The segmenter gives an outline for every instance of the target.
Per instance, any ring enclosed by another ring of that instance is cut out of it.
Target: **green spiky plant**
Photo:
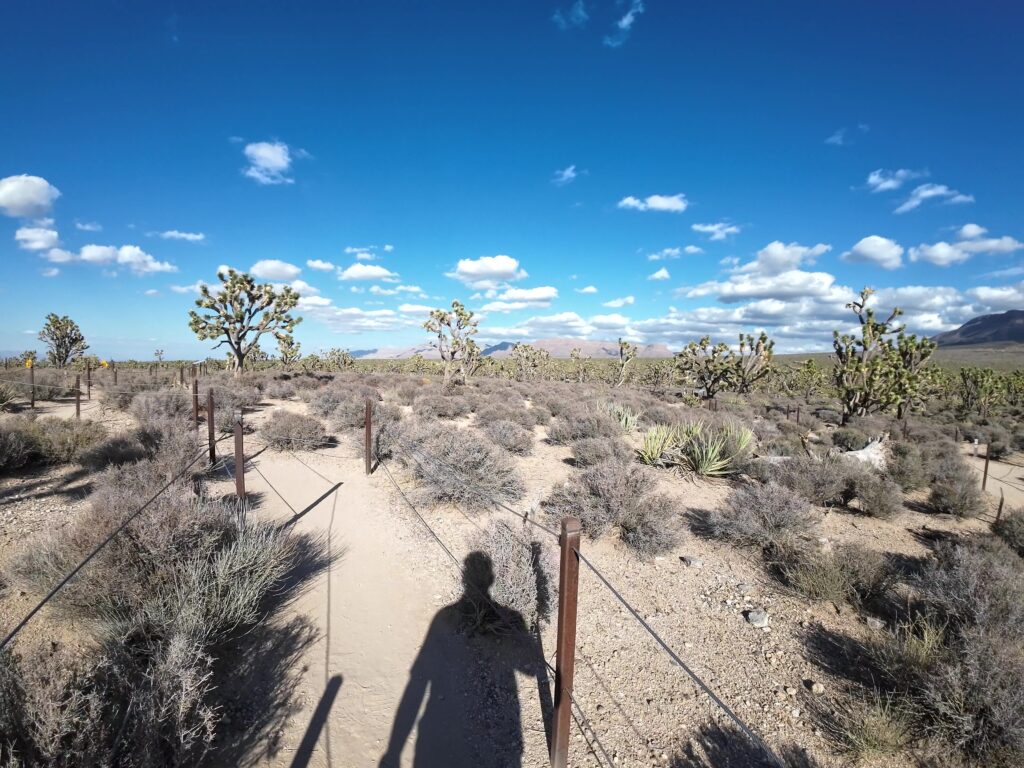
[[[735,384],[736,368],[732,352],[725,343],[712,344],[709,336],[704,336],[697,342],[692,342],[682,349],[675,357],[676,369],[692,382],[695,388],[701,390],[705,399],[713,399],[719,392],[729,389]]]
[[[735,356],[735,373],[734,378],[736,389],[740,394],[749,394],[757,384],[771,374],[772,368],[773,352],[775,343],[763,330],[756,339],[750,334],[740,334],[738,352]]]

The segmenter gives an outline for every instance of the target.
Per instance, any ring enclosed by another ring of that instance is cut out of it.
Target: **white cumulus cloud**
[[[166,230],[155,234],[160,238],[170,240],[179,240],[189,242],[200,242],[205,240],[205,234],[200,232],[189,232],[177,230]]]
[[[398,278],[397,274],[381,266],[362,263],[355,263],[341,271],[338,275],[339,279],[347,281],[358,280],[394,280]]]
[[[261,259],[251,266],[249,272],[253,275],[262,279],[278,281],[290,281],[296,279],[302,270],[296,265],[276,259]]]
[[[624,306],[633,305],[635,302],[635,297],[631,295],[628,296],[614,299],[603,303],[602,306],[610,308],[620,308]]]
[[[729,235],[737,234],[741,231],[741,227],[723,221],[714,223],[699,223],[691,225],[691,229],[696,232],[708,235],[710,240],[715,241],[720,241],[725,240]]]
[[[501,254],[493,256],[484,256],[474,259],[460,259],[454,271],[446,273],[447,277],[458,280],[468,287],[476,289],[495,289],[506,283],[523,279],[529,276],[521,267],[519,261],[511,256]]]
[[[899,189],[906,181],[926,176],[926,172],[907,169],[888,170],[884,169],[876,169],[869,174],[866,183],[871,192],[875,193]]]
[[[576,165],[570,165],[565,168],[555,172],[551,182],[558,186],[563,186],[569,184],[577,178],[578,174],[576,169]]]
[[[629,209],[641,211],[664,211],[680,213],[685,211],[689,204],[684,194],[678,193],[673,195],[650,195],[643,199],[632,196],[623,197],[616,206],[623,209]]]
[[[334,271],[336,267],[332,262],[316,259],[311,259],[306,261],[306,266],[311,269],[322,271]]]
[[[589,285],[578,289],[574,289],[576,293],[585,294],[594,294],[598,293],[598,289],[593,285]]]
[[[670,274],[667,268],[663,267],[648,276],[647,280],[657,281],[661,281],[670,279]]]
[[[249,164],[243,171],[244,175],[263,185],[292,184],[295,180],[287,175],[291,169],[292,163],[292,154],[288,145],[280,141],[268,142],[248,143],[244,149],[244,154]]]
[[[893,211],[897,214],[902,214],[914,210],[919,207],[926,201],[932,199],[941,199],[950,204],[974,203],[974,196],[961,193],[943,184],[927,183],[915,187],[908,198]]]
[[[873,263],[885,269],[891,270],[899,268],[902,264],[903,247],[891,239],[876,235],[872,235],[861,239],[848,251],[842,254],[841,258],[848,262]]]
[[[0,179],[0,212],[12,217],[37,217],[49,213],[54,202],[61,194],[59,190],[42,177],[22,174]]]
[[[56,248],[59,242],[59,236],[57,231],[44,227],[21,227],[15,231],[15,239],[21,249],[32,251],[39,251]]]

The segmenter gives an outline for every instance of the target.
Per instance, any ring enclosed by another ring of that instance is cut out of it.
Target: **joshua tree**
[[[851,417],[896,407],[903,414],[919,395],[922,378],[922,368],[936,346],[932,342],[905,334],[903,327],[894,324],[903,311],[895,307],[885,321],[879,321],[873,309],[866,306],[874,292],[871,288],[863,288],[857,300],[845,305],[856,314],[861,326],[859,337],[833,331],[833,342],[837,363],[834,370],[834,378],[842,405],[842,421],[845,425]]]
[[[515,367],[515,377],[519,382],[533,379],[535,375],[547,362],[550,358],[550,353],[545,350],[536,348],[529,344],[517,343],[512,347],[511,358]]]
[[[732,352],[726,344],[722,343],[712,345],[709,336],[705,336],[698,342],[692,342],[680,351],[675,357],[676,369],[692,379],[697,389],[703,390],[704,399],[713,399],[719,392],[729,388],[733,385],[736,375],[736,367]]]
[[[468,381],[471,377],[475,375],[491,361],[491,358],[482,356],[480,348],[472,338],[467,338],[466,341],[464,354],[460,362],[460,368],[463,381]]]
[[[962,408],[965,413],[976,412],[982,418],[986,419],[992,406],[1000,403],[1003,394],[1001,384],[994,371],[990,369],[973,367],[960,369],[961,386],[960,391]]]
[[[328,368],[340,371],[352,368],[355,364],[354,359],[349,351],[338,348],[332,348],[323,356]]]
[[[619,337],[618,342],[618,361],[619,369],[618,380],[614,387],[620,387],[625,383],[627,375],[627,368],[630,362],[636,357],[637,351],[637,347]]]
[[[164,358],[164,350],[160,349],[154,351],[154,356],[157,362],[162,362]]]
[[[34,365],[38,357],[38,353],[34,350],[27,350],[20,354],[20,359],[23,365],[27,367]]]
[[[277,339],[279,353],[282,364],[286,369],[290,369],[301,357],[301,344],[290,335]]]
[[[279,340],[289,336],[302,318],[293,317],[290,312],[298,303],[299,295],[286,285],[278,292],[269,284],[257,285],[251,276],[229,269],[226,275],[222,272],[217,273],[223,285],[216,295],[212,294],[208,286],[202,285],[200,298],[196,300],[196,306],[209,311],[203,314],[190,310],[190,328],[200,340],[221,339],[213,348],[225,344],[229,347],[235,377],[241,375],[246,359],[256,346],[261,335],[269,333]]]
[[[586,362],[590,360],[590,356],[584,357],[581,348],[577,347],[572,349],[570,353],[571,368],[573,376],[578,383],[585,383],[587,376],[587,369]]]
[[[443,362],[443,388],[448,389],[452,384],[452,375],[455,370],[455,364],[463,359],[468,349],[468,343],[478,331],[478,320],[474,320],[474,313],[466,309],[459,301],[454,300],[451,312],[440,309],[432,310],[427,321],[423,325],[424,329],[436,335],[438,340],[430,342],[438,351]]]
[[[89,347],[78,325],[67,316],[59,316],[51,312],[47,317],[43,329],[38,335],[39,340],[45,342],[48,348],[47,358],[55,368],[64,368],[71,361],[81,356]]]
[[[756,383],[771,374],[774,343],[763,330],[757,339],[749,334],[739,334],[739,349],[735,362],[735,383],[738,392],[745,394],[750,393]]]

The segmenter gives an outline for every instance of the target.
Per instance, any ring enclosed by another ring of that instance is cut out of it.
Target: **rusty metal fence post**
[[[184,387],[184,365],[179,366],[179,385]]]
[[[198,430],[199,399],[198,388],[198,379],[193,378],[192,383],[192,416],[194,429]]]
[[[80,375],[76,375],[75,384],[75,415],[76,419],[80,420],[81,404],[81,396]]]
[[[216,463],[215,417],[213,390],[209,389],[207,393],[206,412],[206,417],[208,429],[209,456],[211,465]]]
[[[557,622],[554,705],[554,719],[552,731],[550,756],[552,768],[567,768],[570,737],[571,712],[576,640],[579,568],[580,520],[569,517],[561,521],[560,548],[559,595]]]
[[[984,467],[981,488],[984,492],[986,488],[989,470],[990,452],[990,443],[986,443]]]
[[[1005,499],[1004,493],[1002,488],[1000,488],[1000,499],[997,510],[996,517],[996,523],[1000,523],[1004,507]]]
[[[370,475],[372,471],[372,404],[370,398],[366,398],[365,402],[364,421],[364,467],[366,475]]]
[[[111,361],[111,365],[113,378],[113,385],[116,387],[118,384],[118,370],[116,366],[116,362]]]
[[[29,366],[30,388],[30,406],[32,410],[35,410],[36,393],[35,383],[34,364]]]
[[[242,415],[241,411],[237,411],[235,415],[234,434],[234,450],[236,496],[240,502],[245,499],[244,464],[245,460],[244,455],[243,428]]]

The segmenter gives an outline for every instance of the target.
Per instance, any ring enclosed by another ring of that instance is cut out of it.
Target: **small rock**
[[[750,584],[742,583],[737,586],[737,590],[741,596],[746,596],[754,592],[754,586]]]
[[[786,694],[791,697],[795,697],[797,692],[796,688],[788,686],[784,689]]]
[[[868,616],[870,617],[866,617],[866,622],[869,628],[876,630],[880,630],[884,628],[884,622],[876,617]]]
[[[769,622],[769,617],[766,611],[758,609],[747,612],[746,617],[747,621],[755,628],[764,628],[768,626]]]
[[[799,718],[801,714],[801,710],[798,708],[793,708],[791,711],[791,715],[794,719]]]
[[[824,685],[819,682],[813,682],[810,687],[811,692],[816,695],[823,695],[825,691]]]
[[[685,563],[688,567],[697,568],[702,568],[704,564],[702,559],[696,557],[690,556],[680,556],[680,560]]]

